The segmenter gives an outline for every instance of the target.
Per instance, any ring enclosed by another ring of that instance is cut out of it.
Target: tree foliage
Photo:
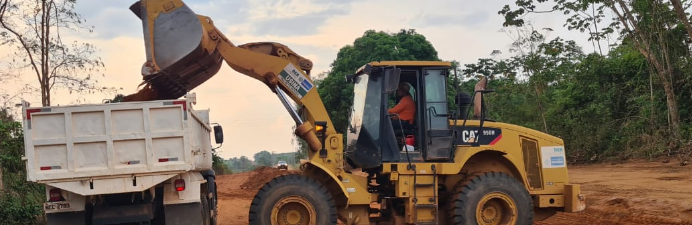
[[[499,13],[505,16],[504,26],[523,26],[525,22],[522,16],[531,13],[537,13],[558,11],[570,16],[563,24],[571,30],[588,31],[590,35],[590,40],[600,40],[611,34],[619,32],[620,37],[626,41],[646,58],[657,78],[656,82],[660,83],[660,88],[664,90],[667,109],[666,110],[670,118],[670,131],[674,138],[679,139],[681,130],[680,121],[680,115],[675,89],[676,81],[680,78],[675,72],[675,65],[681,60],[680,56],[689,56],[689,46],[685,43],[691,36],[684,37],[678,34],[686,32],[692,36],[692,28],[689,24],[689,18],[683,11],[680,1],[676,0],[667,1],[661,0],[577,0],[573,1],[553,0],[549,11],[536,10],[542,3],[549,4],[549,0],[517,0],[515,4],[517,8],[513,9],[507,4]],[[615,16],[610,24],[602,24],[608,12],[612,12]]]
[[[347,75],[355,73],[357,69],[367,63],[375,61],[404,60],[439,60],[437,52],[428,40],[424,36],[411,29],[412,30],[401,30],[397,33],[389,33],[382,31],[369,30],[365,31],[363,35],[355,40],[352,45],[348,45],[341,48],[336,57],[327,76],[321,80],[317,80],[318,90],[336,130],[341,133],[346,133],[348,114],[352,105],[353,91],[353,85],[346,82],[345,77]]]
[[[240,156],[242,157],[235,157],[225,161],[226,165],[233,171],[237,173],[245,172],[250,171],[254,169],[253,163],[249,158],[245,156]]]
[[[231,174],[232,172],[231,168],[226,164],[224,159],[215,152],[213,152],[212,157],[213,161],[212,166],[213,169],[217,175],[222,174]]]
[[[15,48],[13,59],[13,70],[21,70],[28,69],[36,78],[36,83],[41,94],[42,105],[47,106],[51,105],[52,90],[62,88],[70,92],[86,92],[91,93],[112,90],[98,85],[97,75],[103,76],[101,70],[104,66],[102,60],[95,56],[96,48],[91,44],[74,41],[70,43],[65,40],[64,35],[71,33],[77,33],[85,30],[91,33],[91,28],[87,27],[84,20],[73,10],[77,0],[42,0],[32,1],[0,0],[0,41]]]
[[[4,224],[40,224],[43,220],[43,212],[42,203],[45,197],[43,185],[32,183],[26,181],[26,167],[25,162],[21,158],[24,153],[24,144],[22,136],[22,128],[20,123],[13,120],[9,117],[6,109],[0,109],[0,160],[1,180],[3,189],[0,190],[0,220]]]
[[[588,162],[609,159],[625,159],[635,157],[678,156],[689,157],[691,148],[692,105],[679,103],[692,101],[692,90],[690,84],[692,76],[689,40],[692,30],[689,25],[689,15],[679,10],[681,2],[676,0],[575,0],[571,1],[555,0],[518,0],[511,8],[508,4],[498,13],[505,17],[505,25],[511,31],[516,31],[513,41],[511,56],[502,58],[484,58],[475,63],[465,65],[463,72],[469,80],[461,85],[466,90],[472,90],[477,79],[484,76],[489,78],[488,87],[497,91],[488,97],[487,108],[491,119],[520,125],[550,133],[564,139],[567,146],[568,156],[572,162]],[[524,15],[533,14],[539,18],[543,13],[560,12],[568,16],[563,25],[575,32],[586,32],[590,34],[588,40],[596,43],[613,35],[619,37],[618,42],[611,45],[606,54],[599,44],[592,53],[586,53],[573,41],[558,37],[548,41],[543,34],[551,29],[534,30]],[[607,18],[608,13],[612,13],[613,18]]]
[[[272,166],[273,164],[272,157],[272,153],[269,152],[265,150],[254,154],[254,161],[257,166]]]

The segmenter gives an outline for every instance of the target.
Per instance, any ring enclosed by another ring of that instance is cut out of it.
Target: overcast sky
[[[272,0],[268,1],[232,0],[188,0],[187,4],[198,14],[210,16],[218,28],[235,44],[266,41],[278,42],[286,45],[299,54],[312,60],[314,64],[313,75],[328,71],[340,48],[351,43],[369,29],[393,32],[403,29],[414,29],[425,36],[434,46],[442,60],[456,60],[462,63],[473,63],[479,58],[488,58],[493,50],[501,50],[506,57],[510,56],[507,49],[511,41],[507,34],[501,32],[503,19],[497,12],[506,4],[513,4],[514,0],[433,0],[423,1],[401,0],[381,0],[373,1],[351,0],[332,1],[320,0]],[[211,121],[223,124],[226,137],[221,152],[221,157],[228,158],[244,155],[251,158],[257,152],[264,150],[278,152],[294,152],[292,120],[274,94],[261,83],[224,66],[219,73],[208,82],[193,90],[197,94],[198,104],[194,107],[198,109],[211,109]],[[94,33],[79,35],[78,40],[95,44],[106,67],[106,77],[101,79],[101,83],[124,88],[123,94],[134,93],[141,80],[140,69],[145,57],[143,45],[141,21],[127,9],[134,1],[112,1],[78,0],[77,10],[95,29]],[[594,51],[583,34],[568,31],[561,27],[565,20],[560,14],[539,16],[534,22],[536,28],[548,27],[554,29],[550,37],[560,36],[564,39],[574,39],[588,52]],[[70,104],[80,96],[58,93],[52,104]],[[16,81],[10,85],[5,81],[5,89],[12,90],[14,83],[35,82],[35,75],[25,74],[22,81]],[[113,95],[84,95],[92,103],[97,103]],[[40,105],[40,98],[23,96],[35,105]],[[2,49],[0,53],[8,53],[9,49]]]

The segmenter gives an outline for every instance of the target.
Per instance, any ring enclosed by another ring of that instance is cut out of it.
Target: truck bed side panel
[[[159,101],[38,108],[25,110],[24,120],[25,142],[29,181],[41,182],[106,177],[155,173],[178,173],[188,171],[197,171],[211,168],[211,148],[208,122],[198,118],[208,118],[208,111],[191,111],[189,102],[184,101]],[[25,111],[33,111],[29,115]]]

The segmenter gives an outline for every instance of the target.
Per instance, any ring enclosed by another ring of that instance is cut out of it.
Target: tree
[[[228,174],[232,173],[232,171],[225,163],[223,158],[221,157],[214,151],[212,155],[213,162],[212,167],[216,174]]]
[[[254,154],[254,160],[256,165],[259,166],[272,166],[272,154],[269,152],[265,150]]]
[[[398,33],[389,33],[382,31],[368,30],[360,37],[355,40],[352,45],[345,46],[340,49],[334,62],[330,65],[331,69],[325,79],[316,81],[320,96],[323,101],[337,132],[346,133],[347,123],[352,102],[353,92],[353,85],[346,82],[344,76],[355,73],[358,68],[367,63],[374,61],[397,60],[432,60],[439,61],[437,52],[429,41],[421,34],[416,33],[414,29],[406,30],[401,29]]]
[[[40,224],[43,213],[42,203],[45,199],[45,194],[43,185],[26,181],[26,165],[22,158],[24,154],[24,144],[21,123],[13,120],[8,114],[6,109],[0,109],[0,168],[4,172],[0,178],[0,183],[3,183],[4,190],[0,190],[0,206],[0,220],[5,224]]]
[[[116,95],[113,99],[106,101],[109,103],[116,103],[121,102],[123,101],[125,96],[122,94],[116,94]]]
[[[77,33],[82,30],[92,31],[91,28],[86,27],[85,22],[74,10],[75,0],[42,0],[30,1],[0,0],[0,26],[4,31],[0,32],[3,43],[16,47],[14,54],[14,62],[17,70],[29,69],[36,76],[41,96],[42,106],[51,106],[51,93],[56,88],[66,88],[70,93],[77,92],[87,92],[91,93],[110,90],[107,88],[98,86],[94,76],[100,73],[100,69],[105,66],[99,57],[93,57],[96,50],[92,44],[76,42],[65,43],[62,35],[72,32]]]
[[[598,40],[619,30],[620,34],[625,41],[629,41],[647,60],[652,66],[665,93],[670,125],[670,130],[674,139],[679,139],[680,125],[680,119],[674,86],[676,82],[674,78],[674,66],[679,57],[672,53],[680,48],[672,47],[682,42],[671,40],[671,35],[678,27],[678,23],[689,25],[689,19],[678,12],[677,16],[663,0],[578,0],[574,1],[554,0],[551,9],[545,11],[537,10],[537,4],[532,0],[518,0],[514,3],[519,9],[513,10],[507,5],[498,13],[505,16],[504,26],[524,26],[524,21],[521,16],[531,13],[541,13],[557,11],[561,11],[570,16],[566,21],[565,25],[570,29],[575,29],[583,32],[589,30],[592,39]],[[602,22],[608,9],[615,14],[614,22],[604,26],[599,30],[597,25]],[[674,8],[679,7],[679,2],[673,1]],[[692,33],[688,26],[683,26],[688,32]],[[538,0],[540,4],[549,0]],[[690,53],[686,50],[686,54]]]
[[[243,171],[247,171],[253,169],[252,162],[249,158],[245,156],[241,156],[238,160],[238,168],[242,169]]]

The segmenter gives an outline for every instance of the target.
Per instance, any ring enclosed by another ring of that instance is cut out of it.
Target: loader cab
[[[450,127],[447,97],[447,80],[451,66],[450,62],[428,61],[382,61],[369,63],[357,70],[356,74],[347,76],[347,81],[354,83],[354,95],[353,104],[350,112],[346,140],[346,159],[353,166],[361,168],[375,168],[386,162],[416,162],[429,161],[442,162],[451,160],[452,146],[452,132]],[[411,128],[399,126],[395,129],[393,125],[395,115],[388,113],[388,109],[392,108],[398,101],[397,90],[402,83],[409,86],[409,92],[415,104],[415,113]]]

